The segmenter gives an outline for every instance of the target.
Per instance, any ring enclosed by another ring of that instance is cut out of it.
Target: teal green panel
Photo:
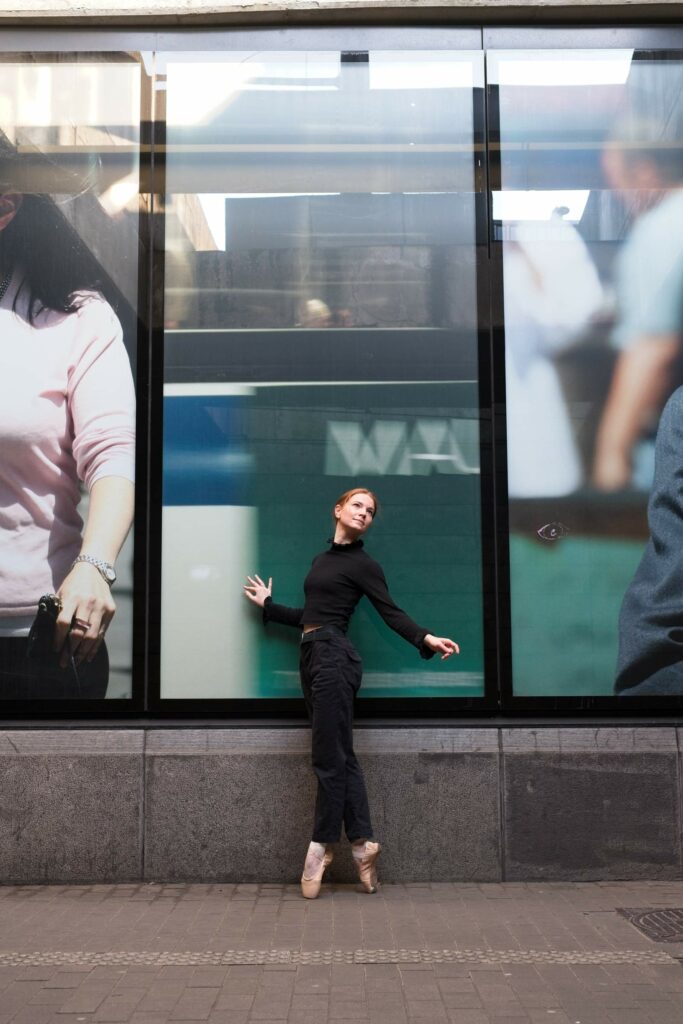
[[[377,421],[406,422],[409,434],[417,421],[478,420],[475,386],[438,384],[396,388],[389,385],[269,388],[257,389],[247,433],[256,467],[252,487],[252,504],[258,509],[258,573],[274,579],[274,600],[294,606],[303,605],[302,583],[313,557],[326,546],[333,529],[332,508],[337,495],[355,485],[367,486],[378,495],[381,511],[365,539],[367,551],[383,565],[393,599],[431,633],[451,636],[462,645],[459,658],[422,660],[418,651],[391,631],[364,598],[353,616],[349,634],[362,655],[365,675],[360,696],[483,696],[483,633],[480,516],[480,481],[478,473],[446,472],[443,460],[426,472],[422,461],[417,472],[379,474],[370,470],[346,477],[324,471],[329,468],[329,420],[360,422],[368,437]],[[261,643],[259,697],[299,697],[297,630],[269,624]]]
[[[617,625],[622,598],[642,555],[644,542],[638,541],[569,537],[551,544],[513,535],[510,539],[511,594],[514,693],[518,696],[595,696],[612,695],[617,653]]]

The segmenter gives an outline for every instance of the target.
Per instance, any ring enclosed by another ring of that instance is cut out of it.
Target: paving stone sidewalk
[[[158,1024],[205,1021],[215,1024],[397,1024],[443,1022],[481,1024],[683,1024],[683,944],[651,942],[616,909],[683,908],[683,882],[632,883],[424,884],[384,886],[376,896],[362,895],[349,886],[325,886],[318,901],[304,901],[294,885],[168,885],[0,886],[0,1024],[115,1024]]]

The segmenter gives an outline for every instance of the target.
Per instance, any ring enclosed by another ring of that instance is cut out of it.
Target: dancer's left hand
[[[430,649],[436,653],[441,653],[441,660],[445,660],[452,655],[460,653],[459,645],[454,641],[448,638],[434,636],[428,633],[424,638],[423,643]]]

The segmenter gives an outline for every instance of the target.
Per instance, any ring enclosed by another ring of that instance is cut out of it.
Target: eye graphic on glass
[[[537,530],[537,534],[542,540],[549,541],[554,541],[566,537],[570,531],[562,522],[552,522],[543,526]]]

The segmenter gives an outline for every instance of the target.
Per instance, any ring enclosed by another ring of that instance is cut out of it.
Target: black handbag
[[[27,650],[27,667],[30,675],[41,677],[58,676],[63,682],[66,674],[75,685],[77,693],[80,697],[81,690],[78,669],[68,643],[68,635],[61,650],[55,650],[53,646],[55,626],[61,607],[61,600],[54,594],[48,594],[40,598],[36,615],[29,632]],[[68,662],[65,668],[59,664],[64,649],[68,651]]]

